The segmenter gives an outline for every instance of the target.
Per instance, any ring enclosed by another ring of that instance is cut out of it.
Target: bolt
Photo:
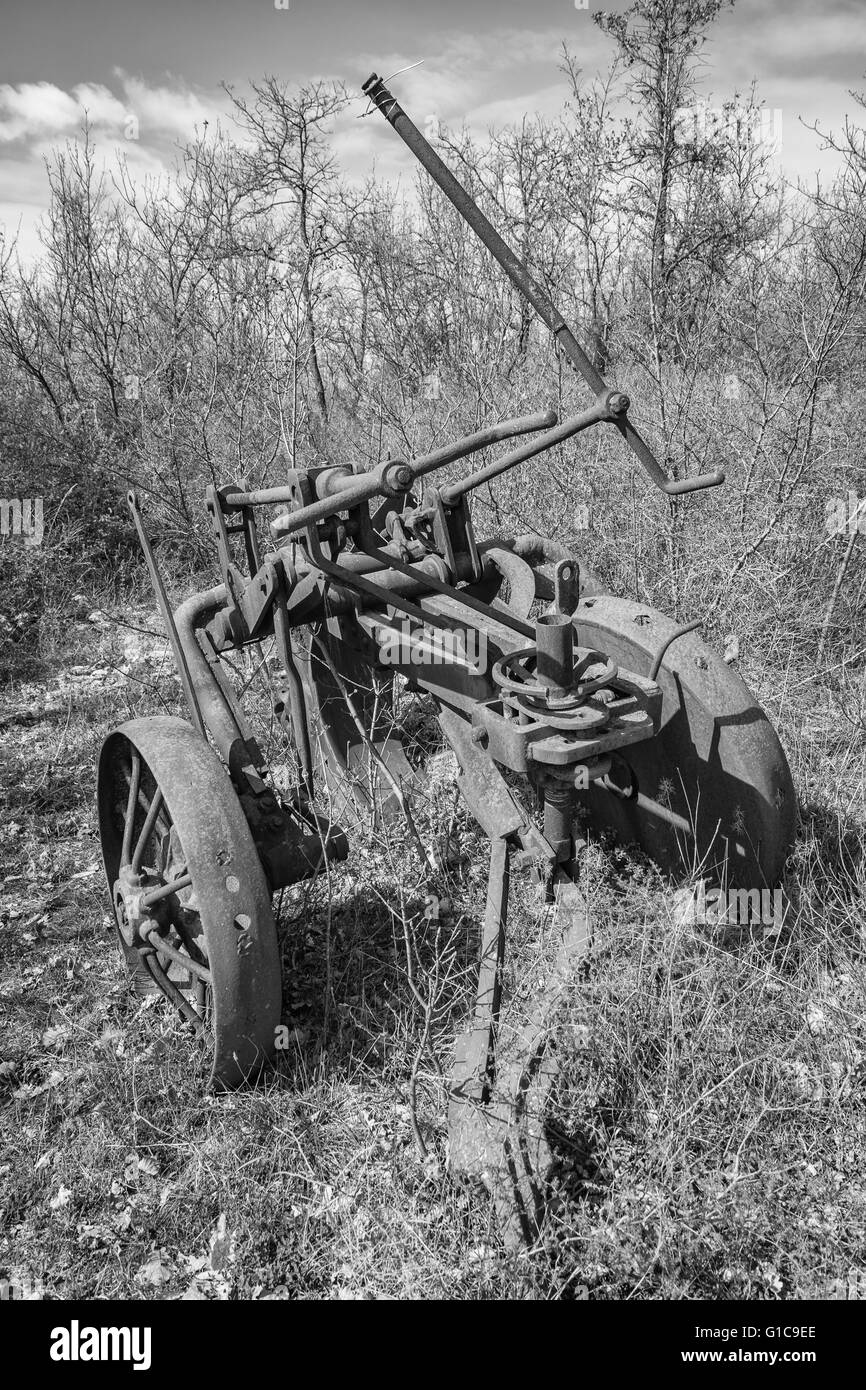
[[[630,403],[630,398],[624,392],[614,391],[608,394],[607,403],[607,408],[610,413],[616,415],[623,414],[629,409]]]
[[[405,492],[410,488],[414,478],[411,468],[405,462],[394,462],[386,466],[382,471],[382,479],[385,490],[396,493]]]

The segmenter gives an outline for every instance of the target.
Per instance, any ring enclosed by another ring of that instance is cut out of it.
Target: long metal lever
[[[564,355],[581,374],[597,398],[608,394],[609,387],[588,357],[551,299],[495,229],[403,110],[375,72],[363,85],[364,93],[386,118],[453,205],[502,267],[515,286],[533,306],[540,317],[548,326]],[[623,412],[610,418],[656,485],[667,495],[672,496],[720,485],[725,479],[724,470],[719,470],[680,481],[668,480],[648,446]]]
[[[564,441],[583,430],[610,418],[609,409],[606,402],[601,401],[579,416],[571,417],[531,442],[521,446],[475,472],[440,490],[442,499],[448,506],[454,506],[465,493],[522,462]]]

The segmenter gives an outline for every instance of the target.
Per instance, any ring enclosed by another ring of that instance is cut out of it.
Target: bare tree
[[[301,252],[299,275],[303,310],[309,350],[308,367],[316,411],[323,425],[327,422],[328,406],[321,361],[321,342],[316,319],[316,304],[322,271],[335,254],[332,202],[336,184],[335,164],[326,140],[332,120],[344,109],[348,99],[342,84],[319,82],[294,92],[270,76],[253,86],[254,99],[241,98],[229,89],[241,125],[255,142],[248,158],[249,185],[258,191],[269,210],[288,205],[294,213]]]

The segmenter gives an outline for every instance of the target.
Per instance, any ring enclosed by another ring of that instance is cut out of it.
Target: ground
[[[452,914],[424,917],[424,883],[410,844],[370,826],[328,881],[288,890],[280,904],[287,1046],[274,1076],[259,1088],[220,1097],[207,1094],[205,1058],[159,1000],[132,995],[116,942],[99,855],[94,809],[94,763],[105,731],[134,714],[181,709],[165,643],[146,603],[91,606],[74,596],[59,636],[43,644],[43,673],[6,687],[0,714],[4,814],[0,831],[0,1276],[18,1292],[60,1298],[790,1298],[866,1296],[864,1152],[863,795],[862,733],[845,729],[838,688],[761,689],[790,756],[801,802],[801,823],[783,920],[757,934],[734,934],[701,922],[651,866],[599,845],[588,851],[584,880],[597,921],[590,967],[572,986],[554,1021],[560,1067],[548,1124],[559,1166],[545,1234],[532,1251],[514,1252],[503,1244],[487,1192],[452,1181],[447,1172],[444,1071],[467,997],[484,893],[486,848],[456,799],[448,757],[436,757],[416,810],[420,830],[446,867]],[[529,995],[547,918],[528,888],[519,884],[511,988]],[[405,925],[417,950],[415,981],[428,1015],[407,985]]]

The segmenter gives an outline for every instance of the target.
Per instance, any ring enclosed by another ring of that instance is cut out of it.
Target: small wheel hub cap
[[[150,929],[154,924],[151,914],[142,904],[142,900],[149,887],[143,883],[141,874],[133,874],[128,867],[123,867],[114,885],[113,895],[116,915],[122,938],[128,947],[137,949],[146,943],[144,933],[145,928]]]

